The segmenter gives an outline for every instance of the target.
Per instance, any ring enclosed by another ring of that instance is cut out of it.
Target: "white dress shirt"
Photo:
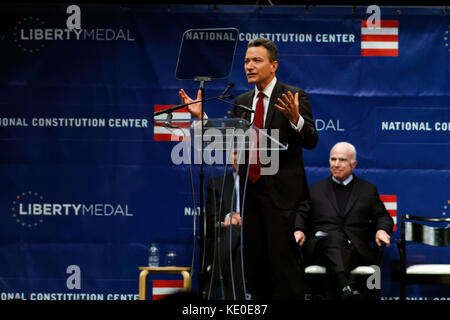
[[[340,181],[333,176],[332,175],[332,180],[338,184],[341,184],[345,186],[349,184],[353,179],[353,174],[351,174],[348,178],[343,181]]]

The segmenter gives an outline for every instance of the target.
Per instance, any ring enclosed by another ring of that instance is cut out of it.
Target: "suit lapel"
[[[277,99],[282,96],[281,95],[283,91],[282,83],[278,81],[277,81],[272,92],[268,107],[267,113],[265,121],[264,126],[265,129],[269,128],[273,118],[276,109],[274,105],[277,101]],[[253,90],[248,92],[248,96],[245,98],[246,100],[244,104],[247,106],[252,107],[255,93],[255,92],[254,88]],[[250,113],[244,111],[241,116],[250,122]]]
[[[248,94],[245,98],[244,105],[250,107],[248,108],[252,108],[254,96],[255,95],[255,91],[253,88],[253,90],[248,92]],[[242,117],[248,121],[250,121],[251,117],[251,115],[249,112],[245,111],[242,113]]]
[[[349,212],[355,203],[359,196],[360,192],[359,182],[360,182],[358,178],[354,175],[354,178],[353,185],[349,199],[347,203],[346,208],[344,212],[344,217]]]
[[[268,109],[264,126],[265,129],[269,128],[276,108],[275,108],[274,104],[277,102],[277,98],[281,97],[282,89],[281,82],[277,81],[272,92],[268,107]]]
[[[339,213],[339,209],[334,191],[333,190],[332,182],[331,177],[327,180],[327,181],[324,192],[325,194],[325,198],[328,199],[333,206],[337,213]]]

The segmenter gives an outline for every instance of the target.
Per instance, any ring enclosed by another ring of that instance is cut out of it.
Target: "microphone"
[[[232,82],[230,82],[226,88],[218,98],[221,101],[234,106],[242,109],[248,112],[254,113],[255,111],[248,107],[240,104],[232,103],[229,102],[222,99],[233,99],[234,97],[233,93],[225,96],[225,95],[230,89],[234,87],[234,83]]]
[[[166,120],[164,123],[168,126],[172,125],[171,124],[170,122],[173,118],[173,113],[168,113]]]
[[[234,95],[233,94],[229,94],[225,96],[219,96],[218,99],[234,99]]]
[[[232,82],[230,82],[222,93],[219,97],[220,98],[224,98],[225,94],[232,88],[234,87],[234,83]]]
[[[220,96],[201,100],[199,101],[194,101],[189,103],[181,104],[171,107],[167,109],[161,110],[153,114],[153,117],[163,114],[172,112],[179,109],[183,108],[191,104],[197,103],[200,102],[205,102],[216,99],[222,100],[223,99],[233,99],[234,97],[232,94],[228,95],[225,94],[233,87],[234,87],[234,83],[230,82]]]
[[[185,107],[191,104],[196,103],[201,101],[195,101],[193,102],[184,104],[180,104],[173,107],[168,108],[163,110],[157,111],[159,112],[154,112],[153,117],[163,114],[168,113],[170,113],[174,111]]]
[[[223,102],[231,105],[242,109],[248,112],[252,113],[256,112],[255,111],[248,107],[243,105],[229,102],[219,97],[219,100]],[[233,95],[229,95],[225,97],[223,98],[226,98],[233,99],[234,97]]]

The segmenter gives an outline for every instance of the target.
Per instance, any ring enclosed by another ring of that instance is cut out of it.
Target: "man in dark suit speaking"
[[[302,201],[309,199],[308,190],[302,155],[303,148],[312,149],[317,145],[318,138],[307,94],[303,90],[280,82],[276,77],[278,66],[278,51],[274,43],[267,39],[259,38],[249,42],[244,61],[244,68],[248,82],[255,85],[254,89],[237,97],[235,103],[254,109],[254,113],[246,112],[237,107],[233,108],[232,117],[242,117],[252,122],[254,126],[266,130],[270,136],[277,135],[280,142],[288,145],[288,149],[279,152],[278,171],[271,175],[265,175],[263,171],[264,167],[259,160],[254,164],[250,164],[242,222],[243,232],[245,276],[247,283],[247,292],[257,299],[303,299],[303,282],[294,232],[295,210]],[[192,104],[187,108],[196,118],[200,118],[201,104]],[[181,88],[179,92],[182,103],[194,102]],[[202,99],[200,90],[197,95],[197,100]],[[246,166],[241,166],[241,172],[246,172]]]
[[[357,164],[355,147],[348,142],[339,142],[331,150],[329,159],[331,176],[310,186],[311,201],[304,201],[299,208],[296,220],[296,229],[295,236],[300,245],[304,244],[303,249],[306,265],[317,264],[326,266],[331,281],[330,292],[330,299],[338,299],[351,297],[353,289],[349,287],[348,280],[350,271],[359,265],[368,265],[375,264],[374,250],[369,246],[373,240],[378,246],[390,244],[390,238],[393,228],[393,221],[379,197],[377,189],[373,184],[354,175],[353,171]]]

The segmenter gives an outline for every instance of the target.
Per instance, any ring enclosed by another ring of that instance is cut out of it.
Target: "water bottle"
[[[152,243],[150,248],[149,250],[149,254],[148,263],[149,267],[159,267],[159,250],[156,244],[157,243]]]

